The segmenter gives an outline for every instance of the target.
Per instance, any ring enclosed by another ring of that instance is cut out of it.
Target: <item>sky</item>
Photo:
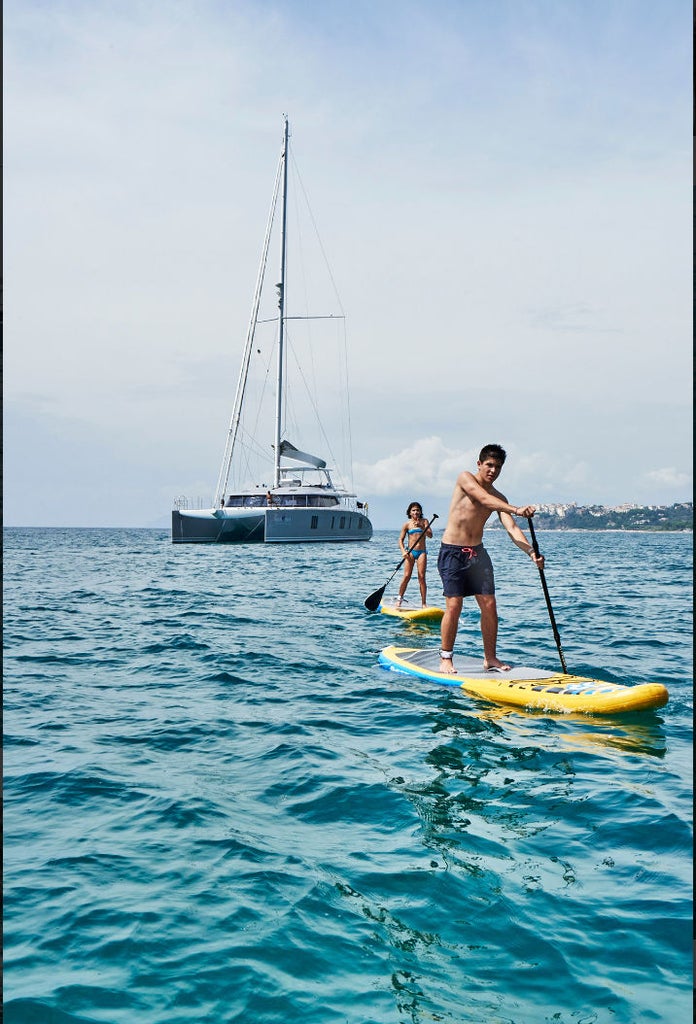
[[[347,319],[354,484],[377,528],[399,528],[411,499],[445,519],[454,481],[489,441],[503,444],[509,455],[498,485],[513,503],[668,504],[692,499],[691,4],[681,0],[184,0],[6,0],[4,7],[4,523],[8,526],[167,526],[175,496],[213,498],[242,350],[286,112],[294,151]]]

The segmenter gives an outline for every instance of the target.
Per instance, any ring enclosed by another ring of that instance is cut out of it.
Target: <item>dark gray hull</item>
[[[223,509],[213,512],[172,511],[172,543],[304,543],[369,541],[374,531],[369,518],[360,512],[346,509],[298,508],[272,508],[263,510]]]
[[[257,512],[252,515],[239,516],[234,519],[217,517],[212,513],[194,515],[174,510],[172,514],[172,543],[263,543],[265,539],[264,520],[264,511]]]

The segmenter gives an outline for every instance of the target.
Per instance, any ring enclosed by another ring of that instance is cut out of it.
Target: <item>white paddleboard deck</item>
[[[457,686],[461,685],[462,678],[474,680],[478,679],[485,680],[502,677],[508,679],[529,681],[529,680],[558,678],[558,673],[524,665],[514,665],[506,671],[484,669],[482,658],[473,658],[455,654],[453,659],[457,674],[449,677],[440,672],[440,662],[439,649],[415,649],[388,647],[383,653],[391,652],[398,653],[400,662],[404,662],[413,669],[422,669],[426,677],[436,673],[440,682],[453,685]],[[391,661],[386,667],[403,667]]]

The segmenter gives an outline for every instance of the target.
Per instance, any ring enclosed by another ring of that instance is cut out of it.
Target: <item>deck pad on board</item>
[[[439,671],[440,659],[438,649],[417,649],[391,646],[380,652],[379,662],[387,669],[413,675],[445,685],[462,689],[475,696],[501,703],[550,711],[576,711],[594,714],[608,714],[658,708],[667,703],[669,697],[667,689],[662,684],[652,683],[629,686],[595,679],[548,671],[528,666],[513,665],[509,671],[485,670],[481,660],[454,655],[456,674],[444,674]]]

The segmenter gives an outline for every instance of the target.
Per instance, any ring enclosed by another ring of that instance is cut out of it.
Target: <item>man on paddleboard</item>
[[[455,674],[452,657],[464,596],[475,596],[480,609],[485,669],[507,671],[511,667],[498,659],[496,651],[498,626],[498,618],[492,562],[482,543],[484,526],[493,512],[497,512],[500,520],[514,544],[531,557],[539,569],[543,569],[544,557],[535,555],[532,545],[511,516],[528,517],[534,515],[535,505],[517,507],[509,504],[506,497],[493,486],[501,471],[506,458],[506,451],[498,444],[488,444],[482,448],[477,461],[477,472],[462,471],[456,480],[438,559],[438,570],[442,579],[446,608],[441,624],[440,672],[448,674]]]

